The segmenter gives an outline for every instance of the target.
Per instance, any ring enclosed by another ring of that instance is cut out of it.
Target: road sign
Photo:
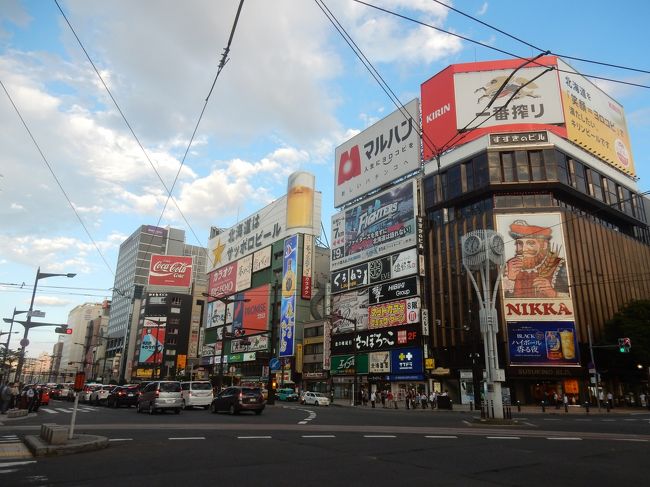
[[[279,359],[274,357],[273,359],[272,357],[269,363],[269,366],[272,372],[280,370],[281,367]]]
[[[20,342],[21,347],[27,347],[29,344],[30,343],[28,339],[26,338],[22,338]]]

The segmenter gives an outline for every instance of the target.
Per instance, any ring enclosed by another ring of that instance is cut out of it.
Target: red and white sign
[[[304,236],[303,268],[302,278],[301,295],[302,299],[310,300],[312,296],[312,272],[313,250],[313,236],[305,234]]]
[[[173,256],[156,254],[152,254],[151,258],[148,285],[153,286],[161,286],[190,287],[192,280],[193,256]]]
[[[213,271],[209,274],[208,291],[209,296],[222,297],[230,296],[236,292],[236,285],[238,273],[237,270],[238,262],[236,261]]]

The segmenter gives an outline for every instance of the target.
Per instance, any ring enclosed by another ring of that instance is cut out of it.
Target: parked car
[[[326,406],[330,406],[330,399],[325,395],[321,393],[308,391],[303,394],[301,400],[302,404],[310,405],[322,406],[320,405]]]
[[[299,397],[295,390],[290,388],[283,388],[276,391],[276,398],[281,401],[287,401],[291,402],[299,400]]]
[[[109,394],[116,386],[114,385],[104,385],[92,391],[89,400],[90,404],[98,405],[102,404],[106,404],[106,401]]]
[[[123,386],[117,386],[112,389],[108,395],[106,401],[107,407],[117,408],[124,405],[129,407],[137,405],[138,395],[139,389],[137,385],[125,385]]]
[[[213,395],[212,384],[208,381],[190,381],[190,382],[181,382],[182,406],[183,409],[191,408],[196,406],[208,409],[213,399]]]
[[[242,411],[254,411],[255,415],[260,415],[265,407],[265,402],[260,388],[234,386],[227,388],[216,396],[210,405],[210,412],[215,413],[222,411],[226,411],[232,414],[238,414]]]
[[[136,411],[139,413],[143,411],[148,411],[151,415],[158,411],[164,411],[168,409],[173,410],[175,414],[179,414],[182,406],[181,383],[177,381],[156,381],[150,383],[143,389],[138,397],[137,402]]]

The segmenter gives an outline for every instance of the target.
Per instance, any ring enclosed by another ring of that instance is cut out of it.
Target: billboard
[[[336,214],[332,218],[332,255],[330,268],[334,271],[350,265],[414,246],[417,234],[415,217],[417,209],[415,195],[416,186],[414,181],[409,181],[382,192],[357,205]]]
[[[370,374],[386,374],[390,373],[391,367],[391,361],[390,363],[391,353],[388,351],[384,351],[380,352],[373,352],[368,354],[369,359],[369,366],[368,364]]]
[[[262,250],[266,247],[295,233],[295,229],[289,230],[287,224],[288,196],[284,195],[262,209],[233,226],[210,239],[208,243],[210,260],[207,271],[224,266],[245,256]],[[311,212],[311,227],[300,227],[300,232],[320,236],[321,208],[322,194],[314,191]],[[298,205],[305,201],[300,195],[296,195]]]
[[[400,299],[412,297],[418,295],[418,279],[415,275],[404,279],[378,284],[369,288],[369,304],[373,305]]]
[[[417,170],[420,166],[420,139],[418,127],[420,116],[418,99],[415,99],[405,105],[405,110],[397,110],[335,149],[334,205],[338,207],[369,192],[382,187],[400,177]]]
[[[295,347],[295,315],[298,280],[297,269],[298,247],[298,236],[294,235],[284,240],[283,266],[283,276],[282,280],[280,320],[279,357],[289,357],[294,355]]]
[[[237,269],[237,260],[225,266],[219,268],[209,273],[208,284],[208,294],[212,296],[224,297],[232,294],[236,292],[237,278],[238,274]]]
[[[253,253],[247,256],[242,258],[237,261],[237,273],[235,289],[237,293],[244,290],[250,288],[251,284],[252,274],[252,267]]]
[[[365,286],[371,285],[389,280],[416,274],[418,267],[418,257],[417,250],[413,248],[373,260],[331,273],[331,290],[332,294]]]
[[[509,365],[562,366],[580,366],[579,349],[574,321],[557,321],[555,322],[509,322],[507,326]]]
[[[272,245],[258,251],[253,254],[253,262],[252,273],[265,269],[271,266]]]
[[[367,290],[358,290],[340,294],[332,296],[331,306],[332,308],[332,334],[344,333],[356,330],[364,330],[368,328],[368,294]]]
[[[631,176],[635,176],[635,171],[624,108],[588,80],[573,70],[569,65],[558,59],[560,82],[568,138],[588,151]]]
[[[304,235],[303,252],[302,282],[301,285],[301,299],[310,300],[312,293],[312,287],[314,247],[314,240],[312,235]]]
[[[234,303],[224,304],[223,301],[217,300],[208,302],[207,307],[207,316],[205,329],[218,326],[222,326],[225,324],[231,324],[233,321],[233,315]]]
[[[423,356],[422,349],[419,347],[391,350],[391,371],[394,375],[421,373],[423,370]]]
[[[368,328],[373,329],[396,326],[405,324],[416,323],[420,322],[420,302],[419,298],[409,298],[388,303],[380,304],[368,307]]]
[[[154,364],[159,365],[162,363],[165,337],[165,326],[146,326],[142,328],[138,362],[141,364]]]
[[[232,323],[233,321],[233,331],[244,330],[246,335],[248,335],[268,330],[269,320],[269,310],[270,288],[270,284],[266,284],[236,295],[234,299],[239,300],[234,303]]]
[[[347,333],[334,336],[331,341],[331,353],[338,354],[357,352],[369,352],[389,349],[397,347],[416,346],[420,344],[421,332],[421,327],[417,324],[412,324],[403,326],[353,333]]]
[[[570,284],[568,267],[566,259],[562,214],[558,213],[500,214],[496,216],[496,230],[504,236],[504,253],[506,261],[502,278],[503,312],[507,321],[541,321],[574,320],[574,308],[570,293]]]
[[[175,256],[156,254],[152,254],[151,257],[148,281],[148,286],[189,287],[192,281],[193,256]]]

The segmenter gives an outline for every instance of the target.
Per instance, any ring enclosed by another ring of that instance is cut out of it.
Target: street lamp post
[[[19,381],[24,361],[25,353],[25,349],[28,343],[27,337],[30,329],[33,326],[31,321],[34,310],[33,308],[37,286],[39,280],[46,278],[60,276],[71,278],[75,277],[76,273],[68,273],[64,274],[60,273],[41,273],[39,265],[35,280],[29,308],[27,316],[27,320],[24,325],[24,335],[21,341],[21,348],[14,380]]]

